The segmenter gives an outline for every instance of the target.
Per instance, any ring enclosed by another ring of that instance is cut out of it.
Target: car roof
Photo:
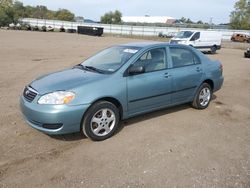
[[[151,47],[162,45],[166,44],[164,45],[169,45],[169,43],[167,42],[159,42],[151,41],[149,42],[136,42],[124,44],[119,45],[119,46],[128,47],[134,47],[143,48],[148,47],[146,48]]]
[[[117,45],[117,46],[131,48],[136,48],[145,49],[153,47],[162,47],[166,46],[179,47],[184,47],[189,48],[191,47],[186,45],[180,44],[171,44],[168,42],[163,42],[152,41],[148,42],[136,42],[124,44]]]

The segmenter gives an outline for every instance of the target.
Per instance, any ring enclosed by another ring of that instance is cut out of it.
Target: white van
[[[170,43],[173,44],[183,44],[187,45],[192,46],[203,51],[211,51],[213,54],[222,47],[221,46],[222,35],[220,32],[210,31],[193,31],[189,30],[191,31],[182,31],[178,32],[176,36],[171,39]]]

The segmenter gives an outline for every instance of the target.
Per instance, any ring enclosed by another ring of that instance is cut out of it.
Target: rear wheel
[[[192,103],[192,106],[197,109],[203,109],[207,108],[210,102],[212,97],[212,93],[211,86],[207,83],[203,83],[199,88]]]
[[[86,113],[86,114],[83,121],[81,130],[86,136],[95,141],[101,141],[106,139],[112,136],[118,128],[120,119],[119,111],[115,105],[109,102],[105,101],[101,101],[92,105]]]
[[[217,46],[215,45],[211,47],[211,53],[214,54],[215,54],[217,50]]]

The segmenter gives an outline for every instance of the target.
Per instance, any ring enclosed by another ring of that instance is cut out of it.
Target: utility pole
[[[214,28],[213,27],[213,17],[210,17],[210,29]]]

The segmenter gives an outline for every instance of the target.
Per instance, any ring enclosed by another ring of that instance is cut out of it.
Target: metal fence
[[[235,33],[240,33],[250,35],[250,31],[243,30],[239,30],[217,29],[211,29],[189,28],[180,28],[172,27],[142,26],[120,25],[108,24],[92,23],[76,22],[72,22],[56,20],[37,19],[31,18],[24,18],[19,21],[21,21],[32,26],[36,26],[40,27],[44,26],[48,27],[50,26],[54,28],[58,28],[58,29],[62,27],[65,29],[77,29],[77,26],[86,26],[99,27],[103,27],[104,29],[104,33],[115,34],[126,35],[147,36],[158,36],[159,33],[165,33],[163,34],[171,33],[175,33],[184,30],[199,30],[216,31],[221,33],[223,37],[223,40],[230,40],[231,36]]]

